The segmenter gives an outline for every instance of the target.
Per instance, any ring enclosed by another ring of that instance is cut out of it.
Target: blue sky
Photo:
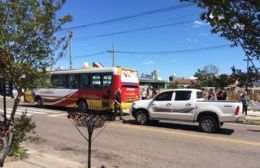
[[[111,50],[114,42],[115,50],[148,52],[159,51],[169,51],[182,50],[214,46],[226,44],[231,44],[226,40],[215,35],[211,34],[209,25],[200,21],[199,17],[201,10],[195,6],[188,7],[157,14],[150,15],[113,23],[73,30],[72,54],[73,56],[73,68],[81,68],[84,62],[92,63],[93,62],[99,62],[106,66],[112,66],[112,60],[111,54],[107,53],[100,55],[85,57],[78,57],[91,54],[97,52]],[[230,68],[234,65],[238,68],[245,69],[246,64],[243,60],[245,55],[240,48],[225,47],[225,48],[203,51],[168,54],[125,54],[115,53],[115,64],[121,66],[134,68],[138,70],[139,74],[143,73],[150,74],[154,69],[158,69],[162,78],[167,80],[170,74],[175,74],[180,77],[188,77],[193,75],[197,69],[202,68],[206,65],[213,64],[219,67],[220,73],[232,73]],[[142,12],[169,6],[180,4],[177,0],[123,0],[68,0],[58,15],[70,13],[73,17],[73,22],[68,24],[64,27],[76,26],[131,15]],[[190,23],[172,26],[111,36],[87,39],[86,38],[90,36],[116,32],[135,29],[146,27],[172,23],[182,22],[185,21],[193,21]],[[56,67],[61,66],[65,68],[69,67],[69,55],[59,60]]]

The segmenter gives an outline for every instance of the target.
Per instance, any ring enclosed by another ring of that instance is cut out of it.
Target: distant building
[[[140,77],[140,79],[149,80],[161,80],[161,77],[159,75],[159,70],[154,70],[154,72],[153,70],[151,74],[144,74],[142,73]]]
[[[154,70],[154,71],[150,73],[152,74],[143,74],[143,72],[139,78],[140,87],[141,86],[151,86],[155,88],[166,88],[166,86],[168,82],[164,80],[163,81],[159,75],[159,71],[158,70]]]
[[[183,88],[187,88],[192,87],[193,84],[196,83],[196,79],[198,78],[191,76],[193,77],[176,77],[175,75],[171,75],[169,78],[169,83],[174,83],[179,85],[179,87]]]

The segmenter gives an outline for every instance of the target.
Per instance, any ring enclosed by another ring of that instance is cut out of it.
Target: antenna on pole
[[[116,66],[115,65],[115,53],[114,44],[113,42],[112,49],[112,67]]]

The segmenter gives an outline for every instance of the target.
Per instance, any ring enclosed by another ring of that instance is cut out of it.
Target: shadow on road
[[[256,132],[260,133],[260,130],[248,129],[247,130],[252,132]]]
[[[203,133],[199,128],[197,125],[190,125],[179,123],[171,123],[159,122],[159,123],[151,125],[149,126],[152,127],[163,128],[172,129],[188,131],[197,132]],[[234,133],[234,130],[232,129],[222,128],[217,132],[214,134],[226,135],[230,135]],[[136,121],[131,119],[132,120],[124,120],[123,122],[124,124],[137,125]]]

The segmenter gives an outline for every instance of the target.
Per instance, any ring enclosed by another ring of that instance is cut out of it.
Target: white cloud
[[[196,22],[195,20],[192,27],[194,28],[198,28],[203,26],[206,25],[204,22],[196,20]]]
[[[155,63],[155,62],[151,60],[143,63],[146,65],[156,64]]]

